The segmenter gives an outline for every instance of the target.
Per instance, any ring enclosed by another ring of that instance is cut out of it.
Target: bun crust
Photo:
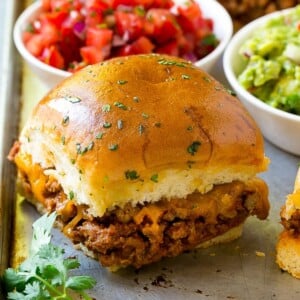
[[[276,248],[277,253],[276,256],[276,261],[280,268],[288,272],[296,278],[300,279],[300,228],[299,224],[300,202],[300,169],[299,167],[295,180],[293,193],[287,195],[285,205],[282,207],[280,215],[281,215],[282,225],[284,226],[284,230],[279,236]]]
[[[300,279],[300,236],[295,236],[290,232],[285,230],[280,234],[276,248],[277,252],[276,261],[279,266],[282,270],[286,271],[296,278]]]
[[[224,183],[239,180],[245,181],[267,168],[267,161],[264,155],[263,138],[256,124],[237,98],[211,77],[191,64],[181,59],[158,55],[142,55],[119,58],[85,68],[64,81],[52,91],[38,104],[20,137],[22,147],[15,160],[18,166],[22,171],[22,162],[28,160],[28,165],[35,164],[41,165],[47,175],[55,177],[68,195],[76,190],[75,202],[88,205],[92,214],[100,217],[105,211],[117,205],[122,206],[127,202],[140,203],[147,201],[157,201],[162,198],[183,197],[197,190],[204,193],[211,189],[214,184]]]

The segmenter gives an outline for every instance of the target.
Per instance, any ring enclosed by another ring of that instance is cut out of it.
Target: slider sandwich
[[[257,173],[267,170],[268,160],[264,154],[262,134],[256,124],[235,96],[209,75],[182,59],[158,55],[139,55],[112,59],[100,64],[89,66],[69,77],[45,96],[36,107],[11,151],[10,156],[18,168],[18,180],[21,193],[41,211],[57,212],[59,224],[64,234],[86,253],[99,260],[103,266],[113,269],[130,266],[138,268],[166,257],[174,257],[187,250],[233,240],[241,235],[243,224],[249,215],[255,215],[260,219],[266,219],[269,210],[268,189],[264,181],[256,177]]]
[[[281,269],[286,271],[296,278],[300,279],[300,169],[299,169],[295,180],[294,189],[293,193],[289,194],[286,199],[285,205],[282,207],[280,215],[281,215],[281,222],[284,227],[284,229],[279,236],[276,249],[277,251],[276,259],[277,263]]]

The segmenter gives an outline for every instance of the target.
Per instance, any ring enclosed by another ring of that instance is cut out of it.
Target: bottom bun
[[[279,266],[282,270],[286,271],[296,278],[300,279],[300,236],[296,236],[286,230],[285,230],[280,234],[276,248],[277,252],[276,257],[276,261]]]
[[[238,238],[242,235],[243,227],[244,223],[243,223],[239,225],[233,228],[232,228],[223,234],[212,239],[204,242],[198,245],[197,248],[207,248],[218,244],[230,242]]]

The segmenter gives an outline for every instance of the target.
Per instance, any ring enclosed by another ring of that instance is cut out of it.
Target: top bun
[[[213,78],[187,61],[177,58],[153,54],[116,58],[100,64],[88,66],[65,80],[48,94],[36,107],[20,136],[21,148],[15,160],[21,170],[33,164],[38,164],[45,170],[45,174],[55,177],[67,195],[71,193],[77,203],[89,205],[91,214],[101,217],[106,210],[130,202],[134,205],[139,202],[185,197],[197,190],[204,193],[211,189],[213,185],[238,180],[246,181],[257,173],[266,169],[267,161],[264,155],[262,135],[256,124],[235,96]]]

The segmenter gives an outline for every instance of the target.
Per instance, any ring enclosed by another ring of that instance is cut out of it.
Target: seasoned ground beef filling
[[[283,217],[284,213],[282,211],[281,216],[281,222],[285,229],[290,231],[295,234],[300,234],[300,210],[296,210],[288,220]]]
[[[254,179],[245,183],[236,181],[232,183],[215,186],[213,190],[206,194],[195,193],[183,199],[162,200],[156,203],[141,205],[133,207],[129,204],[122,208],[116,208],[103,216],[95,218],[86,213],[86,207],[77,207],[73,201],[67,200],[60,185],[53,178],[49,177],[45,185],[44,196],[44,205],[48,211],[57,211],[63,227],[63,232],[72,239],[75,244],[80,244],[87,248],[103,265],[108,267],[132,265],[137,268],[159,260],[164,257],[171,257],[194,248],[201,243],[219,235],[240,224],[250,215],[256,215],[261,219],[267,218],[269,206],[266,195],[267,191],[265,183],[259,179]],[[23,182],[28,194],[30,183],[24,178]]]

